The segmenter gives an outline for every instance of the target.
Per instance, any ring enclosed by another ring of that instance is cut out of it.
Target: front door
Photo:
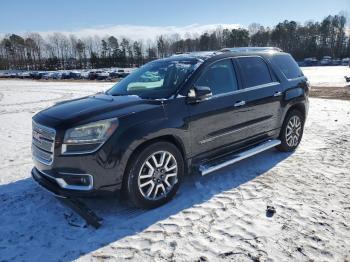
[[[231,136],[224,134],[230,131],[235,124],[235,119],[234,112],[236,109],[234,106],[234,94],[239,88],[239,86],[232,60],[229,58],[215,62],[207,67],[199,77],[195,83],[196,86],[203,86],[210,87],[213,95],[210,99],[194,104],[188,104],[189,114],[188,124],[190,132],[192,153],[194,157],[202,154],[206,154],[215,149],[218,149],[232,142]]]

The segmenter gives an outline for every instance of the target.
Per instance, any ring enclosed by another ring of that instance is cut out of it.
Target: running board
[[[276,140],[269,140],[258,145],[252,148],[245,151],[240,152],[234,155],[228,159],[218,163],[202,165],[199,166],[199,171],[202,176],[206,175],[213,172],[225,167],[242,160],[252,156],[269,149],[278,145],[282,143],[281,142],[280,140],[274,139]]]

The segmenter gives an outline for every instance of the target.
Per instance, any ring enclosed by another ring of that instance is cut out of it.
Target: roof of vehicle
[[[267,52],[272,51],[281,52],[283,51],[279,48],[275,47],[236,47],[232,48],[224,48],[219,51],[226,52],[255,52],[253,51]]]
[[[190,59],[195,59],[200,60],[203,62],[207,60],[212,58],[217,59],[228,57],[247,56],[252,56],[256,55],[266,57],[270,57],[277,54],[285,54],[281,49],[273,47],[241,47],[237,48],[226,48],[219,51],[205,51],[195,52],[179,53],[171,56],[165,59],[173,60]]]

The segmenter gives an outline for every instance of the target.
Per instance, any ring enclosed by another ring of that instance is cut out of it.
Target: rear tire
[[[160,141],[149,145],[143,149],[133,157],[130,168],[128,168],[127,175],[126,191],[129,202],[134,206],[148,209],[157,207],[164,204],[172,199],[176,193],[178,189],[184,174],[184,161],[181,153],[176,146],[171,143]]]
[[[303,115],[300,111],[296,110],[291,110],[288,114],[285,119],[281,129],[279,139],[281,140],[281,144],[276,147],[279,151],[286,152],[290,152],[295,150],[298,146],[299,145],[302,138],[304,127],[304,122],[305,120]]]

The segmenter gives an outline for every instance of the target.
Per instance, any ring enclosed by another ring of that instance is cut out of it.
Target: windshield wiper
[[[129,94],[109,94],[112,96],[127,96]]]
[[[141,96],[136,94],[111,94],[111,96],[137,96],[142,99],[153,99],[151,97],[147,98]]]

